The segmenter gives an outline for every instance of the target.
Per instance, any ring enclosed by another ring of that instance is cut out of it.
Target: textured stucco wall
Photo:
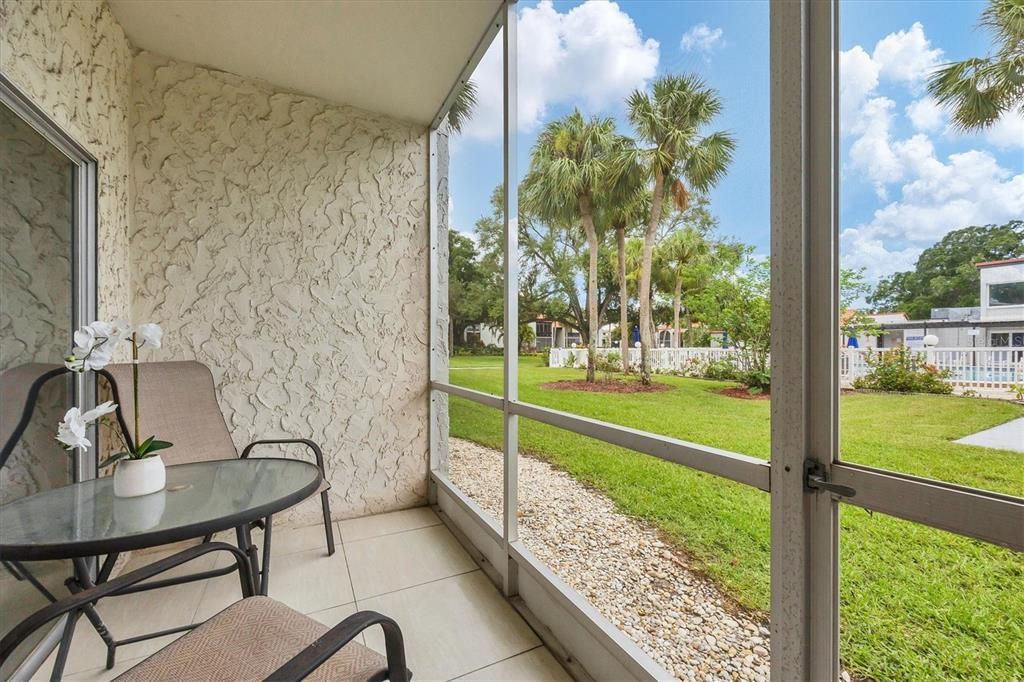
[[[129,211],[128,180],[130,164],[130,125],[129,121],[131,50],[125,34],[104,3],[85,0],[0,0],[0,70],[59,125],[97,158],[99,170],[98,187],[98,303],[100,316],[109,318],[126,315],[129,309]]]
[[[426,131],[355,109],[274,90],[263,83],[142,52],[133,61],[133,232],[131,236],[135,320],[156,320],[166,329],[162,358],[197,359],[211,366],[237,447],[256,437],[306,436],[321,443],[329,460],[335,517],[346,517],[415,505],[425,498],[427,462],[427,182]],[[315,519],[316,508],[307,506],[300,516]]]

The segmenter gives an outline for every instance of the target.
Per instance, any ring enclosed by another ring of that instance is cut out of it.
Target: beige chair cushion
[[[328,627],[268,597],[250,597],[236,603],[116,678],[118,682],[190,681],[188,682],[263,680],[327,631]],[[386,658],[354,641],[347,645],[312,673],[306,680],[365,680],[378,671],[387,667]]]
[[[173,361],[169,362],[144,362],[140,364],[140,438],[145,439],[152,435],[174,444],[172,448],[160,452],[162,460],[168,465],[222,459],[231,459],[238,456],[218,403],[212,374],[204,364],[192,361]],[[131,364],[116,364],[106,367],[117,383],[121,408],[129,428],[133,428],[134,413]]]

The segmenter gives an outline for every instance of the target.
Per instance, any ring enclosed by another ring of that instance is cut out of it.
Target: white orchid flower
[[[130,340],[133,333],[133,329],[127,321],[118,319],[110,323],[110,342],[113,348],[125,341]]]
[[[91,447],[91,443],[86,437],[86,431],[87,423],[78,407],[72,407],[65,413],[64,417],[58,426],[57,440],[63,444],[67,449],[78,448],[86,449]]]
[[[93,409],[86,412],[82,415],[82,419],[87,423],[90,423],[105,415],[113,412],[117,409],[117,405],[111,401],[107,401],[97,406]]]
[[[163,332],[160,326],[154,323],[145,323],[138,326],[136,330],[137,340],[141,341],[140,345],[146,345],[157,349],[161,348],[161,344]]]
[[[86,430],[88,425],[105,415],[113,412],[117,409],[117,405],[111,401],[107,401],[84,413],[77,407],[70,408],[65,414],[63,419],[58,425],[57,440],[63,444],[69,449],[74,448],[88,449],[92,444],[86,437]]]
[[[121,319],[113,322],[98,320],[75,331],[73,336],[74,344],[72,355],[65,359],[65,365],[68,369],[77,372],[101,370],[111,361],[114,351],[118,345],[130,338],[133,332],[129,324]]]

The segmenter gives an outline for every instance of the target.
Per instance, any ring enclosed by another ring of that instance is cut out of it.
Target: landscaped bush
[[[455,346],[452,353],[456,356],[503,356],[503,350],[500,346],[493,345],[472,344],[474,345]]]
[[[740,374],[739,381],[746,386],[751,394],[758,394],[770,391],[771,376],[769,371],[757,369],[751,369]]]
[[[617,353],[609,353],[603,356],[598,355],[595,365],[596,371],[604,374],[606,380],[610,380],[612,374],[621,371],[621,356]]]
[[[904,393],[952,394],[953,386],[945,380],[952,374],[947,370],[941,370],[925,361],[924,355],[901,344],[889,351],[879,352],[869,351],[864,360],[871,369],[866,375],[856,378],[853,383],[854,388]]]
[[[721,359],[709,362],[703,369],[703,378],[715,380],[736,380],[740,379],[738,370],[730,360]]]

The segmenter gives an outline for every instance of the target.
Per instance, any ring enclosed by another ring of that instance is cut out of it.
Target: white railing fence
[[[1005,388],[1012,384],[1024,383],[1024,349],[1018,348],[933,348],[917,351],[924,355],[926,362],[951,373],[948,382],[966,388]],[[652,350],[652,371],[697,376],[702,375],[709,364],[716,362],[728,362],[738,369],[742,369],[746,360],[745,354],[736,349],[712,348],[658,348]],[[847,387],[858,377],[868,373],[867,357],[870,352],[883,353],[892,349],[858,349],[844,348],[839,351],[839,370],[841,383]],[[549,352],[550,367],[586,367],[587,348],[552,348]],[[637,366],[640,360],[640,349],[630,348],[630,365]],[[598,348],[597,357],[606,357],[611,353],[619,355],[618,348]]]

